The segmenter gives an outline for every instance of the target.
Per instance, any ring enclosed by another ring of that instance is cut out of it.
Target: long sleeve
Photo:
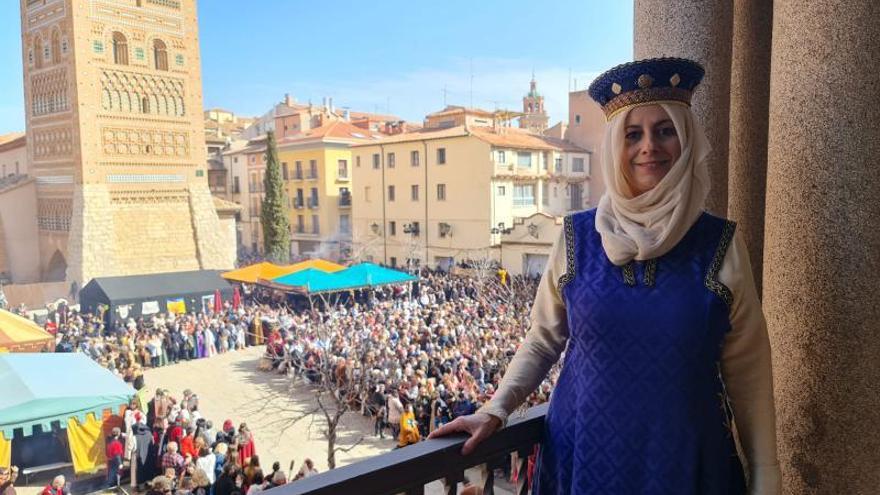
[[[530,315],[530,328],[523,343],[512,360],[493,399],[477,411],[494,415],[505,422],[510,413],[523,403],[542,381],[565,348],[568,337],[567,314],[557,283],[566,270],[566,250],[564,228],[550,252],[547,266],[538,287]]]
[[[755,287],[747,251],[739,232],[734,234],[734,241],[727,251],[718,279],[731,290],[733,301],[730,311],[731,329],[725,340],[722,351],[722,374],[732,407],[740,442],[746,458],[750,474],[750,495],[775,495],[781,492],[781,477],[777,458],[775,416],[771,364],[771,351],[764,317]]]

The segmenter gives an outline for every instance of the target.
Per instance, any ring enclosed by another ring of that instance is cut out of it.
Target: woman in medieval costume
[[[730,422],[733,418],[749,472],[748,494],[775,494],[781,491],[777,457],[769,341],[745,246],[733,222],[703,212],[709,186],[707,163],[709,144],[690,109],[691,95],[705,73],[700,65],[685,59],[663,58],[628,63],[609,70],[594,81],[588,92],[602,107],[608,120],[601,157],[606,191],[597,208],[568,215],[536,294],[528,335],[512,361],[493,399],[472,416],[460,418],[433,433],[434,437],[461,430],[472,434],[464,447],[465,454],[502,425],[512,411],[527,399],[565,350],[561,374],[550,401],[533,489],[536,494],[744,494],[747,489]]]

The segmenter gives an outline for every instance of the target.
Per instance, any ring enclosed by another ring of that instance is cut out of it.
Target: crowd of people
[[[491,398],[509,362],[524,338],[538,279],[497,273],[487,278],[422,269],[418,284],[389,286],[306,302],[274,297],[258,288],[246,291],[237,309],[228,303],[218,312],[108,319],[100,315],[83,314],[65,307],[56,308],[56,350],[82,352],[141,390],[144,385],[143,369],[203,358],[251,346],[264,345],[270,367],[316,385],[330,372],[337,387],[355,398],[350,407],[372,418],[374,436],[392,436],[400,447],[420,441],[438,426],[474,411]],[[222,495],[250,490],[288,481],[277,465],[270,473],[253,474],[260,462],[255,452],[242,452],[248,431],[245,425],[236,430],[228,420],[218,431],[210,421],[200,417],[197,397],[187,394],[178,402],[161,390],[144,413],[132,407],[120,434],[123,456],[108,455],[108,459],[121,459],[107,470],[111,480],[123,466],[135,466],[133,477],[140,483],[159,477],[156,487],[168,485],[180,493],[200,493],[207,484]],[[554,370],[528,401],[530,405],[547,401],[559,370]]]
[[[199,412],[199,400],[197,395],[186,389],[178,401],[168,390],[158,389],[144,409],[135,400],[130,404],[123,417],[124,428],[115,428],[107,442],[108,482],[111,487],[117,485],[127,469],[133,486],[147,488],[148,493],[160,494],[175,493],[179,495],[248,495],[317,473],[311,460],[305,458],[298,473],[291,478],[292,472],[285,472],[277,461],[269,471],[262,468],[253,435],[245,422],[236,427],[232,420],[227,419],[219,426]]]
[[[404,287],[385,287],[371,292],[366,299],[328,307],[324,311],[282,315],[282,323],[274,328],[268,338],[268,355],[276,369],[289,370],[315,384],[331,373],[337,386],[349,393],[356,387],[357,407],[373,418],[374,435],[384,437],[387,428],[401,447],[418,441],[437,427],[459,416],[470,414],[491,398],[509,361],[524,338],[538,279],[519,277],[481,281],[472,277],[451,276],[445,273],[422,271],[420,282],[409,295]],[[558,372],[556,368],[528,401],[535,404],[547,401]]]

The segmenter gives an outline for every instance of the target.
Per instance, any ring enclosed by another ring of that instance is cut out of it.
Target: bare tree
[[[480,294],[484,294],[489,287],[492,281],[496,279],[496,269],[497,271],[496,261],[490,255],[487,248],[476,252],[470,257],[471,269],[471,275],[477,280],[477,288]]]
[[[371,256],[374,248],[381,244],[382,240],[382,236],[377,234],[371,234],[367,235],[353,235],[353,241],[351,244],[351,250],[349,258],[353,263],[360,263],[366,261],[368,256]]]
[[[422,244],[417,232],[408,232],[404,232],[410,234],[405,239],[404,247],[407,258],[406,262],[407,264],[407,271],[414,273],[418,270],[419,266],[414,266],[413,260],[421,260]]]

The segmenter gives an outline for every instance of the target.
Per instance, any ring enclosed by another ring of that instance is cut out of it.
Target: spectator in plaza
[[[215,454],[206,446],[202,445],[199,450],[199,456],[195,463],[196,467],[204,472],[207,479],[210,485],[213,485],[216,479],[215,471],[217,462]]]
[[[287,484],[287,476],[283,471],[279,470],[273,475],[271,484],[273,488]]]
[[[185,435],[181,438],[179,443],[180,447],[180,452],[184,457],[189,456],[193,458],[197,457],[198,452],[195,446],[195,436],[194,438],[195,429],[191,426],[186,426],[185,431]]]
[[[164,475],[160,475],[153,478],[149,483],[149,490],[147,491],[147,495],[167,495],[172,493],[174,487],[174,483],[172,479]]]
[[[222,442],[217,442],[214,448],[215,461],[214,474],[214,482],[216,482],[222,472],[223,466],[225,465],[227,454],[228,448],[227,444]]]
[[[370,396],[368,410],[373,422],[374,430],[374,435],[384,439],[385,415],[386,410],[385,405],[386,400],[385,389],[385,385],[380,383],[376,387],[372,394]]]
[[[211,482],[207,473],[202,468],[198,467],[194,470],[191,480],[193,484],[192,493],[195,495],[209,495],[211,490]]]
[[[18,469],[16,466],[8,467],[0,466],[0,495],[16,495],[14,484],[16,480]]]
[[[119,472],[123,464],[124,454],[125,450],[123,442],[123,438],[119,427],[112,428],[111,436],[107,439],[106,448],[106,457],[108,470],[107,477],[108,486],[113,487],[118,486],[119,482]]]
[[[161,467],[166,470],[170,468],[174,470],[175,474],[179,476],[183,471],[185,463],[184,462],[184,458],[178,451],[178,443],[171,441],[166,445],[166,452],[161,459]]]
[[[407,404],[404,411],[400,419],[400,430],[398,446],[403,447],[420,442],[420,432],[415,417],[412,404]]]
[[[297,474],[294,478],[294,481],[310,477],[318,474],[318,470],[315,467],[313,461],[309,458],[305,458],[301,467]]]
[[[255,454],[248,459],[247,465],[244,469],[245,483],[244,481],[245,491],[246,491],[254,481],[254,477],[258,473],[262,474],[262,469],[260,466],[259,456]]]
[[[271,485],[273,479],[275,474],[281,470],[281,466],[280,462],[276,461],[272,463],[272,469],[270,473],[266,475],[264,479],[267,485]]]
[[[234,424],[229,418],[223,422],[222,431],[217,433],[215,441],[218,443],[224,443],[228,445],[232,444],[235,439],[236,435]]]
[[[45,487],[41,493],[41,495],[65,495],[66,485],[66,481],[64,475],[59,475],[54,477],[52,481]]]
[[[386,404],[388,419],[388,423],[390,424],[392,431],[392,438],[396,440],[399,437],[400,431],[401,418],[404,411],[403,405],[399,397],[398,391],[393,389],[389,392]]]
[[[253,436],[246,423],[241,423],[239,427],[238,434],[236,438],[239,458],[241,463],[245,463],[256,455],[255,444]]]
[[[257,471],[252,478],[252,482],[247,491],[244,495],[253,495],[260,492],[264,490],[265,479],[262,471]]]
[[[236,484],[236,478],[240,471],[237,465],[229,463],[224,465],[221,475],[217,478],[214,489],[214,495],[231,495],[237,489]]]

